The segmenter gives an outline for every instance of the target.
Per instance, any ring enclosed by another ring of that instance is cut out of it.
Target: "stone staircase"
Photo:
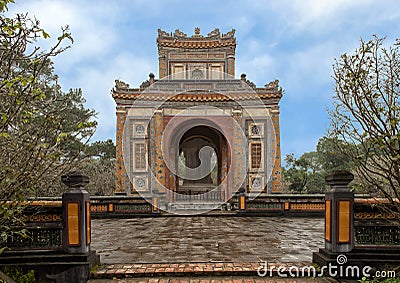
[[[186,212],[191,213],[189,212],[200,213],[215,210],[221,210],[224,203],[225,202],[216,202],[194,201],[175,201],[177,202],[173,202],[168,205],[168,210],[171,212]]]

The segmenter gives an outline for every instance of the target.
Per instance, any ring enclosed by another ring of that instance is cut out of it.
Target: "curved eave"
[[[170,98],[168,94],[156,93],[148,93],[141,95],[141,91],[136,91],[132,92],[128,91],[116,91],[114,90],[112,95],[114,99],[132,100],[136,100],[140,96],[141,99],[148,101],[160,101],[185,102],[225,102],[237,100],[249,100],[259,99],[263,100],[268,99],[279,99],[283,96],[281,91],[267,92],[268,91],[261,92],[257,91],[258,98],[245,93],[241,94],[239,93],[235,93],[228,95],[230,96],[216,93],[203,92],[199,93],[184,93],[175,95]]]
[[[159,47],[180,48],[206,49],[210,48],[227,47],[236,47],[236,40],[232,39],[233,40],[222,40],[224,41],[216,40],[199,40],[181,41],[177,41],[167,40],[169,41],[159,40],[158,43]]]

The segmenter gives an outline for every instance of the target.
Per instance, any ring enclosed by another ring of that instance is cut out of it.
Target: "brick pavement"
[[[170,264],[166,263],[154,264],[122,264],[104,265],[92,273],[91,278],[103,280],[132,280],[127,282],[148,282],[166,282],[167,279],[175,278],[179,281],[168,281],[171,282],[196,282],[192,280],[204,280],[201,282],[212,282],[207,280],[224,280],[227,282],[234,282],[229,280],[236,280],[235,282],[239,280],[246,280],[243,282],[271,282],[271,277],[282,282],[296,282],[290,275],[296,275],[296,270],[299,270],[298,277],[296,280],[303,280],[300,282],[333,282],[326,278],[305,278],[312,276],[318,276],[318,270],[315,274],[311,273],[301,273],[302,268],[311,266],[308,262],[285,263],[269,263],[267,267],[267,271],[264,277],[258,276],[258,271],[260,267],[260,263],[226,263],[180,263]],[[278,267],[285,272],[278,272]],[[281,277],[283,273],[287,278]],[[292,269],[292,273],[287,272]],[[103,281],[107,283],[113,281]],[[103,282],[101,281],[92,281],[95,282]],[[134,279],[126,279],[128,278],[136,278]]]
[[[197,277],[193,278],[187,277],[163,278],[159,279],[155,278],[146,278],[124,279],[93,279],[88,281],[88,283],[308,283],[325,282],[323,283],[332,282],[339,282],[330,278],[282,278],[274,277],[270,278],[250,277],[251,276],[245,277],[241,276],[237,277],[227,276],[229,277],[223,277],[214,278],[204,277]]]

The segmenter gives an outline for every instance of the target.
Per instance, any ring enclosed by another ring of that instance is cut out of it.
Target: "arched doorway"
[[[218,188],[227,174],[229,165],[228,158],[228,148],[226,139],[218,130],[212,127],[203,125],[199,125],[189,129],[184,133],[179,142],[179,155],[177,164],[180,177],[176,176],[176,192],[185,195],[198,195],[207,193],[217,189],[216,195],[223,197],[222,192],[222,188]],[[196,172],[196,174],[191,173]]]

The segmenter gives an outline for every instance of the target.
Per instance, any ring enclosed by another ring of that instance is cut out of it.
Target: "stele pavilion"
[[[154,193],[158,194],[161,202],[168,204],[188,197],[192,200],[210,200],[227,201],[242,187],[248,195],[272,194],[281,192],[281,158],[280,153],[279,104],[283,91],[276,80],[258,87],[243,74],[239,78],[235,78],[235,52],[237,43],[234,29],[224,34],[216,29],[206,35],[201,35],[200,28],[195,28],[194,35],[190,36],[178,30],[171,34],[159,29],[157,40],[159,68],[159,80],[152,74],[138,87],[131,88],[127,83],[117,80],[112,95],[116,103],[117,126],[116,131],[116,194],[150,196]]]

